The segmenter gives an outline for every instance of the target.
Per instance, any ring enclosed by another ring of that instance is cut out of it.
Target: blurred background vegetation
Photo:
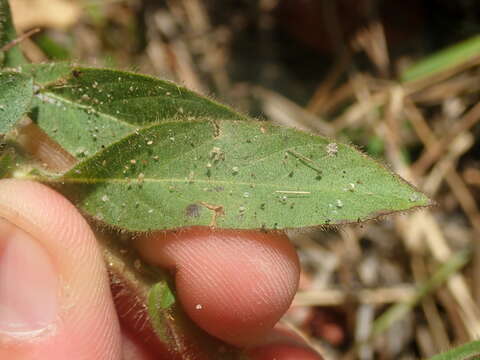
[[[302,129],[352,143],[388,166],[432,197],[439,204],[435,208],[387,218],[360,226],[292,232],[291,237],[298,248],[303,267],[300,290],[284,321],[302,333],[328,359],[410,359],[425,358],[454,346],[480,337],[480,215],[478,207],[480,184],[479,132],[480,108],[480,3],[476,0],[404,0],[400,1],[354,0],[10,0],[19,34],[40,27],[40,32],[21,42],[26,55],[33,62],[68,60],[83,64],[132,70],[175,81],[206,95],[211,96],[259,119]]]

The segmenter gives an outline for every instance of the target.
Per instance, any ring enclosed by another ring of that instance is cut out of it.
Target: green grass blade
[[[373,326],[372,337],[374,337],[382,333],[392,325],[396,321],[412,310],[422,299],[436,288],[442,284],[453,274],[458,271],[467,264],[470,258],[470,252],[462,251],[457,253],[453,256],[436,271],[431,278],[420,285],[415,295],[408,301],[395,304],[385,311],[381,316],[377,318]]]
[[[408,68],[401,74],[400,78],[402,82],[407,82],[414,81],[433,76],[444,71],[459,65],[471,59],[475,56],[480,55],[480,35],[477,35],[462,42],[437,52],[416,63]]]
[[[473,341],[440,354],[433,356],[428,360],[467,360],[480,359],[480,341]]]

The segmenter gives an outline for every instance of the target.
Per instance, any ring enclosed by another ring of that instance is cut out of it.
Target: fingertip
[[[270,233],[246,230],[214,230],[204,227],[194,227],[172,232],[166,232],[158,234],[152,238],[140,240],[139,250],[149,261],[161,266],[175,268],[177,293],[185,311],[195,323],[212,335],[234,345],[243,347],[255,343],[267,332],[271,329],[289,307],[297,288],[299,276],[299,264],[295,250],[284,233],[276,232]]]
[[[5,313],[12,314],[20,310],[20,315],[11,317],[11,324],[32,325],[24,321],[33,319],[42,331],[37,332],[27,331],[27,337],[19,337],[17,332],[9,330],[0,336],[0,357],[14,360],[35,358],[64,359],[75,354],[76,358],[98,358],[119,360],[121,351],[120,333],[101,253],[97,246],[95,238],[88,225],[72,204],[60,195],[46,186],[28,181],[12,180],[0,180],[0,216],[2,220],[0,237],[7,251],[0,251],[0,271],[4,270],[0,280],[0,301]]]
[[[314,350],[300,337],[296,334],[282,327],[277,326],[263,339],[263,343],[253,347],[247,351],[248,356],[253,360],[323,360],[323,357]]]
[[[266,346],[256,348],[256,349],[249,352],[249,355],[252,360],[273,360],[271,359],[280,360],[323,360],[323,357],[317,354],[310,349],[300,346],[292,344],[271,344]]]

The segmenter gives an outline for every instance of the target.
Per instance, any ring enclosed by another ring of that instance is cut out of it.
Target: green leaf
[[[423,59],[409,67],[401,74],[401,81],[406,82],[420,80],[437,74],[459,65],[470,60],[474,57],[480,55],[480,34],[447,48],[439,51]]]
[[[35,78],[35,82],[41,87],[35,98],[31,117],[45,132],[66,150],[79,159],[94,154],[114,142],[136,131],[143,126],[165,120],[182,120],[203,118],[216,119],[245,119],[243,116],[223,106],[173,83],[156,79],[151,77],[113,70],[70,67],[64,63],[57,65],[35,65],[25,68]]]
[[[72,68],[72,64],[65,62],[58,62],[54,63],[28,64],[22,65],[21,70],[25,73],[29,75],[34,78],[34,82],[41,87],[43,87],[50,83],[56,82],[66,78],[71,75]]]
[[[14,72],[4,72],[0,74],[0,135],[6,133],[11,130],[26,112],[27,112],[33,96],[33,83],[31,78],[27,75]]]
[[[191,321],[181,309],[176,302],[172,291],[167,282],[163,280],[153,285],[148,292],[147,306],[151,325],[159,339],[167,345],[175,358],[190,359],[234,360],[247,359],[242,355],[238,349],[223,344],[218,340],[208,335],[191,322]]]
[[[8,0],[0,0],[0,49],[4,48],[7,45],[17,38],[17,35],[13,23],[9,4]],[[26,61],[18,45],[11,48],[4,52],[0,51],[0,55],[4,55],[0,60],[0,67],[14,67],[26,63]]]
[[[166,342],[170,342],[169,332],[169,328],[165,322],[170,311],[171,306],[175,303],[175,298],[167,283],[164,280],[153,285],[149,291],[148,296],[148,308],[149,314],[153,327],[160,339]]]
[[[440,354],[434,356],[429,359],[432,360],[465,360],[469,359],[471,360],[480,358],[480,341],[473,341]]]
[[[61,177],[43,180],[61,185],[59,189],[68,195],[85,212],[114,226],[134,231],[146,231],[154,229],[165,229],[191,225],[215,225],[222,228],[291,228],[362,221],[393,212],[430,205],[430,199],[374,161],[347,145],[332,143],[326,138],[252,121],[198,121],[165,121],[144,126],[91,157],[84,160]]]
[[[153,285],[150,290],[148,295],[150,307],[165,310],[169,309],[175,302],[175,298],[172,292],[165,281],[163,281]]]

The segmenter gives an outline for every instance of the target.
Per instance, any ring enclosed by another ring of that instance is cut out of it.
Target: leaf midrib
[[[81,184],[89,185],[100,184],[120,184],[128,186],[138,185],[139,186],[144,183],[187,183],[190,185],[198,184],[219,185],[242,186],[250,187],[253,185],[256,187],[267,187],[278,188],[274,191],[309,191],[307,190],[298,190],[298,188],[290,189],[286,189],[286,186],[272,183],[266,183],[232,182],[221,180],[203,180],[205,179],[190,180],[183,178],[166,178],[162,179],[152,178],[144,178],[140,181],[134,177],[126,179],[114,178],[79,178],[41,178],[42,181],[46,181],[50,183],[58,183]],[[380,194],[368,193],[357,190],[355,190],[356,195],[380,198],[385,198]],[[336,191],[328,190],[330,187],[324,188],[313,188],[324,193],[334,194],[343,193],[343,191]],[[402,200],[406,200],[402,197],[395,196],[395,198]],[[387,197],[392,197],[391,192]]]

